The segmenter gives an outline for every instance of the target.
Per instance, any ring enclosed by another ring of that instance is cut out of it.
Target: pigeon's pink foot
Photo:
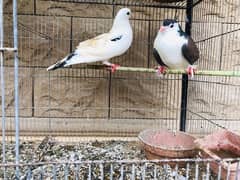
[[[155,69],[157,69],[157,74],[161,76],[161,75],[165,75],[166,73],[167,67],[163,66],[159,66]]]
[[[117,64],[112,64],[108,67],[108,71],[109,70],[113,73],[121,66]]]
[[[194,76],[194,74],[196,70],[197,69],[192,66],[188,66],[187,71],[187,73],[190,79],[191,77],[191,80]]]

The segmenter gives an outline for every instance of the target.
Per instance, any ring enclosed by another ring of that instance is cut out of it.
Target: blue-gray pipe
[[[19,102],[18,83],[18,51],[15,51],[14,54],[14,78],[15,96],[15,142],[16,140],[15,145],[15,159],[17,166],[19,163]],[[17,49],[18,47],[18,36],[17,17],[17,0],[13,0],[13,28],[14,44],[14,48]],[[16,166],[16,170],[15,172],[17,180],[19,177],[19,168],[20,167]]]
[[[5,116],[5,90],[4,73],[4,66],[3,68],[4,62],[3,62],[4,60],[3,51],[1,51],[0,54],[0,62],[1,80],[1,90],[2,104],[1,102],[2,108],[2,163],[5,164],[6,162],[6,153],[5,142],[6,144],[5,137],[5,123],[6,119]],[[3,0],[0,0],[0,48],[3,48],[4,35],[3,28]],[[3,173],[3,178],[6,179],[6,168],[4,168]]]

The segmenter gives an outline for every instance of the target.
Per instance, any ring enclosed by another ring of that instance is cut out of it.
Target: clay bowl
[[[197,149],[195,144],[194,142],[195,138],[192,136],[186,133],[178,131],[174,132],[166,130],[158,130],[148,129],[141,132],[140,132],[138,137],[140,140],[143,146],[144,151],[146,155],[147,159],[151,160],[154,159],[176,159],[187,158],[191,158],[195,157],[197,153]],[[178,163],[181,166],[186,164],[184,163]],[[177,164],[175,163],[167,163],[171,165]]]
[[[240,175],[238,167],[238,160],[231,162],[228,165],[228,162],[220,161],[219,163],[216,161],[210,162],[210,167],[213,172],[217,175],[219,172],[219,164],[220,162],[221,170],[221,175],[222,179],[226,179],[233,180],[240,179]],[[219,160],[226,158],[232,159],[237,158],[239,156],[228,152],[221,151],[217,151],[215,152],[210,150],[206,148],[201,148],[201,152],[199,153],[201,158],[205,158]],[[227,157],[226,155],[227,153]]]

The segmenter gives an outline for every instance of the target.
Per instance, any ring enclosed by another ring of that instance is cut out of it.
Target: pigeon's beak
[[[166,27],[162,26],[161,26],[159,31],[162,32],[164,32],[166,29]]]

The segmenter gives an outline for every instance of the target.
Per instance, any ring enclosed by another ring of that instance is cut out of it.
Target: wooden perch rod
[[[214,76],[225,76],[240,77],[240,71],[228,71],[222,70],[224,71],[210,70],[196,70],[195,75],[199,75]],[[156,70],[151,68],[132,67],[125,67],[121,66],[117,68],[117,71],[132,72],[143,72],[156,73]],[[167,69],[166,72],[166,74],[185,74],[186,72],[185,70],[169,69]],[[103,65],[87,65],[87,68],[92,69],[104,69],[107,67]]]

